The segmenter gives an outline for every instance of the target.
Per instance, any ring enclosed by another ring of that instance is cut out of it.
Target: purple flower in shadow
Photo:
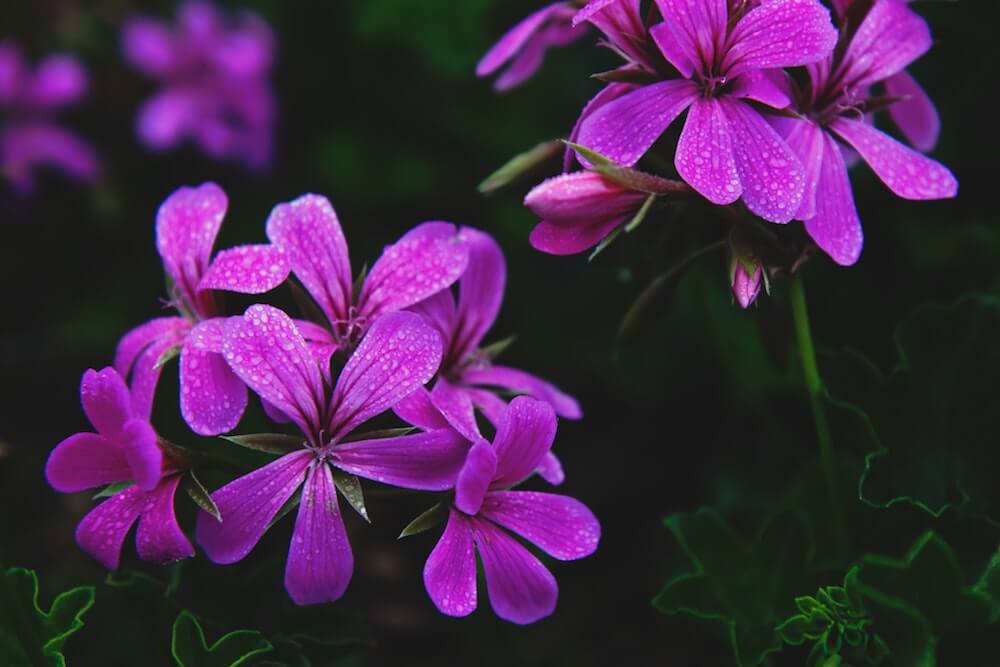
[[[588,508],[575,499],[556,494],[506,490],[535,472],[551,447],[556,431],[556,416],[550,404],[525,396],[515,398],[502,412],[492,444],[477,436],[456,479],[454,500],[444,532],[426,562],[423,577],[428,594],[441,612],[451,616],[465,616],[477,609],[476,551],[483,563],[491,605],[499,617],[518,624],[532,623],[553,613],[558,597],[557,583],[547,568],[510,533],[516,534],[558,560],[577,560],[595,552],[600,538],[600,524]],[[433,421],[433,407],[425,400],[425,421]]]
[[[84,411],[97,433],[78,433],[60,442],[50,455],[45,470],[47,482],[58,491],[70,493],[121,482],[133,482],[130,486],[116,493],[87,514],[76,528],[76,540],[80,547],[107,568],[113,570],[119,566],[121,548],[133,524],[138,520],[137,543],[138,554],[143,560],[164,563],[194,556],[194,549],[178,525],[173,508],[174,495],[183,473],[166,458],[158,444],[158,437],[149,422],[148,411],[134,403],[124,382],[114,369],[106,368],[100,371],[89,370],[84,374],[80,391]]]
[[[92,181],[99,175],[100,167],[96,154],[88,144],[57,125],[52,118],[56,112],[79,101],[86,93],[88,84],[85,70],[75,58],[65,55],[48,56],[34,67],[28,65],[19,49],[13,44],[0,42],[0,174],[12,183],[14,189],[27,194],[36,186],[36,171],[43,167],[52,167],[77,180]]]
[[[283,250],[267,244],[237,246],[212,255],[214,243],[228,206],[226,194],[215,183],[206,183],[196,188],[184,187],[177,190],[160,206],[156,221],[157,247],[172,285],[170,303],[181,315],[153,319],[129,331],[118,344],[113,365],[124,378],[130,376],[135,403],[148,413],[152,403],[165,355],[174,348],[180,347],[180,401],[182,415],[192,430],[201,435],[215,435],[229,431],[239,422],[247,403],[247,389],[221,357],[224,322],[215,291],[261,294],[275,288],[287,278],[290,269]]]
[[[507,267],[501,250],[490,234],[463,226],[459,235],[467,244],[469,256],[468,266],[458,283],[458,298],[447,288],[411,308],[439,331],[444,341],[444,354],[438,377],[430,394],[431,401],[463,435],[473,441],[480,434],[475,423],[474,408],[478,408],[495,427],[507,408],[507,402],[496,394],[497,390],[529,395],[550,403],[558,415],[570,419],[582,418],[579,402],[550,383],[522,370],[492,363],[490,356],[481,350],[482,341],[495,321],[503,300]],[[420,406],[410,402],[421,400],[416,393],[396,406],[395,413],[405,420],[418,425]],[[558,484],[563,479],[561,466],[551,453],[547,453],[541,473],[548,481]]]
[[[452,488],[469,443],[451,428],[398,437],[343,442],[345,437],[363,423],[393,407],[400,400],[426,383],[435,374],[441,359],[441,337],[417,315],[406,312],[390,313],[378,319],[349,359],[330,393],[315,358],[293,321],[283,312],[267,305],[253,305],[242,316],[229,319],[224,332],[224,355],[234,372],[259,395],[291,419],[303,434],[303,447],[213,492],[212,497],[222,515],[222,523],[207,513],[198,515],[197,539],[213,562],[233,563],[248,555],[285,503],[302,487],[302,493],[285,571],[285,587],[292,599],[300,605],[334,601],[344,593],[352,575],[353,558],[338,502],[333,469],[404,488],[438,491]]]
[[[205,153],[215,159],[240,161],[252,168],[266,167],[271,158],[275,106],[269,78],[273,60],[274,39],[270,28],[260,17],[245,11],[234,18],[228,17],[210,3],[195,1],[180,6],[176,27],[145,17],[133,17],[124,24],[122,32],[124,57],[136,70],[161,82],[162,89],[142,105],[136,121],[137,134],[145,145],[156,152],[171,149],[183,141],[192,141]]]
[[[909,148],[872,126],[871,115],[885,104],[895,105],[893,87],[887,84],[930,48],[932,39],[926,22],[899,0],[878,0],[864,14],[857,11],[866,7],[854,5],[847,16],[857,24],[849,24],[833,56],[810,66],[808,88],[794,91],[803,120],[779,123],[788,143],[805,166],[805,192],[795,218],[803,220],[808,234],[834,261],[842,265],[853,265],[862,254],[863,234],[847,171],[845,156],[857,154],[897,196],[915,201],[955,197],[959,185],[948,168]],[[929,125],[909,125],[918,143],[932,144]],[[884,83],[889,99],[871,94],[873,86]],[[914,119],[907,111],[900,117]]]

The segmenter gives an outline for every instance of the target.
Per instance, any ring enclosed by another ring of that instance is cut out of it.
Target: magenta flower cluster
[[[959,184],[947,168],[920,153],[933,149],[941,126],[934,105],[905,69],[928,50],[932,42],[927,23],[902,0],[833,0],[832,11],[817,0],[656,0],[644,16],[640,0],[592,0],[571,19],[579,31],[588,23],[602,33],[604,44],[625,61],[617,69],[598,75],[608,83],[585,107],[568,139],[623,167],[633,167],[651,151],[668,151],[678,178],[709,203],[722,206],[742,202],[754,216],[778,225],[800,220],[813,243],[840,265],[852,265],[861,255],[863,235],[848,176],[848,166],[863,160],[893,193],[908,200],[954,198]],[[596,173],[589,153],[568,154],[563,175],[543,182],[526,195],[525,204],[542,219],[530,237],[535,248],[553,254],[572,254],[593,247],[634,217],[648,195]],[[529,72],[521,61],[555,43],[552,26],[570,7],[562,2],[530,16],[505,36],[480,65],[479,74],[494,72],[499,54],[512,61],[509,72]],[[744,271],[734,272],[734,288],[746,306],[759,291],[760,279]],[[910,147],[874,126],[875,114],[886,109]],[[678,138],[663,147],[660,139],[684,115]]]
[[[581,418],[578,402],[551,384],[521,370],[493,364],[493,350],[480,348],[501,307],[506,270],[502,251],[488,233],[443,222],[423,222],[390,246],[362,277],[355,277],[343,232],[332,206],[324,197],[310,194],[275,207],[265,225],[269,243],[212,251],[227,208],[227,196],[217,185],[180,188],[162,204],[156,218],[156,243],[168,277],[169,304],[178,314],[154,319],[128,332],[118,345],[114,366],[84,374],[80,398],[95,432],[77,433],[57,445],[46,466],[48,483],[63,493],[103,487],[105,499],[78,524],[77,543],[107,568],[118,568],[122,544],[138,519],[137,550],[142,559],[163,563],[195,555],[194,549],[174,514],[174,495],[180,483],[199,466],[212,440],[185,446],[161,439],[150,423],[159,375],[171,358],[178,355],[181,414],[194,433],[207,436],[228,433],[238,426],[252,391],[275,421],[292,424],[275,459],[202,497],[195,538],[210,560],[225,564],[242,560],[293,502],[299,505],[285,570],[285,588],[298,605],[338,600],[352,579],[353,557],[338,498],[342,494],[357,508],[358,477],[387,485],[437,494],[446,530],[425,564],[424,581],[431,600],[445,614],[464,617],[477,607],[476,552],[483,564],[490,601],[499,617],[526,624],[553,613],[558,594],[554,577],[522,540],[563,561],[586,557],[596,549],[601,529],[595,517],[582,503],[560,494],[512,489],[537,473],[555,484],[562,481],[562,468],[551,453],[559,416]],[[227,315],[220,300],[225,291],[259,296],[293,277],[312,301],[299,320],[272,305],[253,304],[240,315]],[[365,431],[369,420],[394,415],[410,426],[398,431]]]

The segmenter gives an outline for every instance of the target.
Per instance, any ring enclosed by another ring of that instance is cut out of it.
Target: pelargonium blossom
[[[437,379],[430,394],[433,402],[463,434],[471,440],[478,436],[473,409],[478,407],[491,423],[497,425],[506,408],[506,402],[494,392],[494,388],[529,395],[551,404],[559,416],[577,420],[583,416],[578,402],[550,383],[522,370],[496,364],[482,348],[482,341],[495,321],[503,301],[506,277],[506,267],[502,250],[490,234],[464,226],[459,235],[467,245],[469,255],[468,266],[458,283],[458,298],[447,288],[411,308],[421,315],[438,330],[444,341],[444,354]],[[562,481],[561,467],[553,456],[548,456],[541,471],[548,481],[558,483]],[[417,392],[397,406],[396,413],[410,422],[410,401],[419,399]]]
[[[805,91],[797,91],[800,112],[806,119],[782,123],[789,143],[806,168],[806,189],[795,218],[803,220],[807,231],[817,245],[839,264],[852,265],[859,258],[863,244],[863,233],[854,201],[841,142],[855,151],[896,195],[906,199],[919,200],[948,198],[957,195],[957,180],[947,168],[911,149],[874,127],[867,117],[887,101],[871,94],[872,87],[895,76],[930,48],[931,38],[927,23],[899,0],[876,0],[855,29],[845,32],[844,40],[831,57],[808,68],[810,84]]]
[[[253,305],[240,317],[231,318],[224,329],[224,355],[234,372],[256,392],[293,420],[303,435],[302,448],[224,486],[211,495],[223,518],[221,523],[207,513],[200,513],[196,529],[197,538],[211,560],[220,564],[238,562],[250,552],[284,504],[303,487],[285,572],[285,587],[295,603],[305,605],[336,600],[343,594],[352,576],[353,558],[338,503],[334,469],[404,488],[438,491],[451,489],[469,444],[451,428],[399,437],[343,441],[359,425],[389,409],[432,378],[441,360],[441,339],[437,332],[416,314],[405,312],[391,313],[379,318],[348,360],[330,394],[316,360],[294,322],[282,311],[266,305]]]
[[[494,87],[498,92],[507,91],[523,83],[538,71],[548,48],[565,46],[584,36],[587,31],[582,27],[577,29],[571,21],[577,10],[573,2],[561,1],[546,6],[529,15],[507,32],[482,58],[477,65],[476,72],[477,77],[491,76],[506,66],[506,70],[495,80]]]
[[[332,354],[338,350],[349,351],[381,315],[406,308],[450,286],[462,275],[468,262],[468,251],[452,223],[427,222],[415,227],[393,244],[387,247],[365,276],[356,297],[347,243],[336,214],[328,199],[320,195],[308,194],[274,208],[267,222],[267,235],[273,246],[287,254],[292,271],[313,299],[325,318],[325,326],[302,320],[298,325],[326,369]]]
[[[8,179],[17,190],[27,193],[35,187],[35,173],[39,167],[52,167],[80,181],[92,181],[97,177],[100,169],[97,156],[88,144],[56,124],[52,118],[56,112],[77,102],[85,95],[88,85],[86,72],[77,59],[63,54],[49,56],[32,68],[25,60],[23,54],[14,44],[0,41],[0,175]]]
[[[752,212],[771,222],[789,222],[799,208],[805,183],[803,169],[795,155],[769,123],[756,104],[781,110],[791,103],[776,81],[782,75],[771,70],[814,63],[828,56],[838,38],[827,9],[814,0],[769,0],[759,3],[748,0],[656,0],[664,20],[649,30],[662,55],[681,75],[638,87],[591,112],[580,124],[577,142],[629,167],[639,160],[680,114],[689,111],[675,154],[675,166],[685,181],[714,204],[729,204],[741,198]]]
[[[222,359],[222,336],[225,320],[215,292],[219,290],[248,294],[259,294],[272,290],[288,278],[289,268],[284,251],[268,244],[237,246],[212,255],[214,243],[227,209],[228,201],[222,189],[214,183],[206,183],[196,188],[184,187],[177,190],[159,208],[156,219],[156,244],[167,274],[172,282],[171,303],[181,315],[153,319],[129,331],[118,344],[113,365],[124,378],[130,376],[136,402],[147,411],[152,402],[165,353],[180,347],[180,401],[182,415],[192,430],[201,435],[215,435],[229,431],[239,422],[248,401],[246,387]]]
[[[45,468],[46,479],[53,488],[66,494],[122,482],[133,482],[130,486],[116,493],[88,513],[78,525],[75,536],[81,548],[110,570],[118,569],[122,546],[133,524],[138,520],[137,551],[143,560],[164,563],[194,556],[194,549],[178,525],[173,508],[174,496],[183,471],[163,453],[145,407],[134,402],[124,381],[112,367],[100,371],[88,370],[83,377],[80,391],[83,408],[96,433],[84,432],[75,434],[59,443],[50,455]]]
[[[548,493],[508,490],[536,470],[551,447],[556,431],[556,415],[548,403],[523,396],[513,399],[501,415],[492,444],[480,436],[470,450],[457,478],[454,498],[444,532],[424,566],[424,584],[431,599],[443,614],[465,617],[477,608],[476,552],[482,561],[491,605],[498,617],[526,625],[553,613],[558,597],[558,585],[549,570],[508,531],[522,537],[558,560],[576,560],[594,553],[600,538],[600,524],[590,510],[574,498]]]
[[[241,161],[253,168],[265,166],[271,159],[274,116],[274,100],[269,78],[273,60],[274,38],[269,26],[259,16],[243,11],[235,18],[227,16],[210,3],[195,0],[180,6],[176,28],[147,17],[132,17],[124,24],[122,34],[124,57],[136,70],[160,82],[163,89],[143,104],[136,121],[137,134],[145,145],[155,151],[169,150],[184,141],[192,141],[211,158]]]

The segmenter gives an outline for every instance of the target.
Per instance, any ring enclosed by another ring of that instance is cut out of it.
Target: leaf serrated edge
[[[223,635],[210,646],[208,646],[202,626],[195,615],[186,610],[182,610],[178,615],[172,627],[171,640],[171,655],[179,667],[187,667],[177,655],[177,628],[182,619],[187,619],[193,626],[202,648],[206,654],[210,654],[231,637],[243,634],[255,635],[259,638],[263,645],[245,654],[229,665],[229,667],[238,667],[245,664],[250,658],[272,651],[274,647],[259,631],[242,629],[229,632]]]

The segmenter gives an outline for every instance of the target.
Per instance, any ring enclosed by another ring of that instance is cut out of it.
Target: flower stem
[[[840,501],[836,467],[829,424],[824,406],[823,384],[819,373],[811,331],[806,299],[802,281],[798,274],[793,274],[790,281],[790,296],[798,346],[802,360],[805,382],[811,405],[831,509],[834,533],[841,551],[846,550],[848,533]]]

